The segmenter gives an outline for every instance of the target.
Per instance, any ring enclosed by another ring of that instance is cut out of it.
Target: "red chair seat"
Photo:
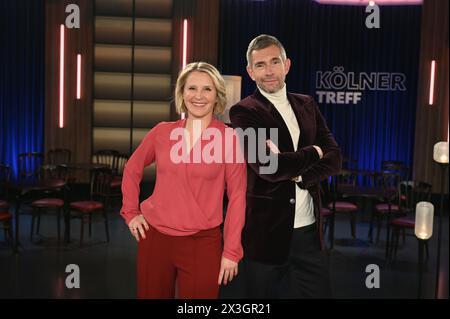
[[[115,176],[112,180],[110,184],[111,189],[112,188],[116,188],[121,187],[122,183],[122,178],[119,176]]]
[[[352,203],[348,202],[343,202],[337,201],[335,204],[335,208],[337,212],[354,212],[358,209],[356,205]],[[329,203],[328,206],[328,207],[331,211],[333,208],[333,203]]]
[[[320,211],[321,216],[326,217],[331,216],[333,214],[331,210],[325,207],[322,207]]]
[[[0,212],[0,221],[4,221],[9,220],[12,218],[12,215],[6,212]]]
[[[9,208],[9,203],[3,200],[0,200],[0,210],[5,211],[3,210],[8,210]]]
[[[411,217],[400,217],[402,218],[397,218],[391,221],[391,225],[399,227],[410,228],[414,228],[415,226],[415,218]]]
[[[70,207],[75,210],[76,210],[83,212],[87,212],[85,213],[91,212],[95,210],[101,209],[103,208],[103,204],[101,202],[93,201],[76,201],[78,202],[74,202],[70,203]]]
[[[45,198],[41,199],[34,201],[31,203],[32,207],[39,207],[37,208],[44,207],[51,207],[60,208],[64,206],[64,202],[62,199],[56,198]]]
[[[377,212],[382,213],[388,213],[389,211],[389,205],[385,203],[381,204],[377,204],[375,208],[376,208]],[[393,212],[399,212],[399,206],[397,205],[390,205],[390,211]]]

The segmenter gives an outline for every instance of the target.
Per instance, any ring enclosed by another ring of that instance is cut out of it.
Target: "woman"
[[[237,153],[238,149],[225,140],[229,129],[213,115],[223,113],[226,103],[225,83],[218,71],[212,65],[202,62],[188,64],[178,77],[175,92],[176,111],[187,113],[187,119],[160,123],[150,131],[128,161],[124,171],[122,184],[123,204],[121,212],[132,234],[138,242],[137,275],[138,298],[174,298],[176,281],[179,298],[217,298],[220,284],[227,284],[238,272],[238,261],[242,258],[241,233],[244,223],[246,183],[246,165],[233,156],[233,161],[225,160],[228,155]],[[156,161],[157,177],[153,194],[139,205],[139,184],[142,178],[144,167]],[[229,200],[224,226],[223,247],[220,226],[223,220],[223,198],[225,186]],[[232,140],[237,146],[236,137],[233,131]]]

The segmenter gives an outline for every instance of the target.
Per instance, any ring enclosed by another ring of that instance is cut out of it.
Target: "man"
[[[233,127],[245,130],[250,128],[256,130],[263,128],[268,132],[270,128],[278,128],[278,146],[275,140],[267,139],[267,147],[278,160],[278,168],[274,174],[261,174],[262,162],[252,163],[248,160],[248,170],[246,224],[243,231],[244,263],[243,265],[248,297],[255,298],[322,298],[331,296],[327,254],[323,250],[323,240],[320,213],[320,182],[341,169],[341,155],[340,150],[314,100],[310,96],[286,92],[285,77],[289,70],[291,62],[287,57],[284,47],[274,36],[260,35],[250,42],[247,52],[247,73],[258,86],[254,94],[242,100],[231,108],[230,117]],[[248,145],[244,145],[245,155],[249,158]]]

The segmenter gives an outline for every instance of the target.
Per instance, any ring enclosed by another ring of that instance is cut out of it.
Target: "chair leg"
[[[60,241],[60,218],[61,210],[59,207],[57,210],[57,228],[58,244]]]
[[[89,214],[89,219],[88,217],[89,221],[89,238],[91,238],[92,234],[92,214]]]
[[[396,257],[399,244],[400,230],[401,229],[396,228],[395,235],[395,242],[394,257]]]
[[[385,254],[386,259],[388,259],[393,256],[392,255],[394,249],[393,245],[392,238],[388,238],[391,236],[389,236],[391,232],[391,227],[388,223],[386,226],[386,250]],[[394,229],[392,229],[392,234],[394,231]],[[392,228],[394,228],[393,226]],[[392,240],[389,240],[390,239]]]
[[[335,220],[335,214],[333,213],[331,217],[331,220],[329,233],[330,249],[333,249],[334,247],[334,238]]]
[[[350,222],[351,228],[351,234],[353,239],[357,238],[356,237],[356,213],[352,212],[354,213],[351,213],[351,218]]]
[[[382,217],[383,217],[381,214],[377,213],[377,229],[376,242],[378,245],[379,241],[381,228],[382,221]]]
[[[36,210],[38,211],[37,220],[37,225],[36,234],[39,234],[40,232],[40,226],[41,216],[41,212],[39,208]]]
[[[7,227],[8,239],[11,245],[14,245],[13,231],[13,227],[12,220],[11,220],[7,222]]]
[[[83,242],[84,228],[84,216],[81,216],[81,217],[80,221],[81,219],[80,232],[80,247],[81,247]]]
[[[71,223],[70,209],[66,208],[63,209],[64,218],[64,222],[65,226],[64,231],[64,240],[67,245],[70,241],[70,221]]]
[[[388,222],[386,224],[386,256],[385,256],[387,260],[391,254],[390,244],[391,245],[393,244],[390,242],[391,238],[390,239],[391,231],[391,227],[388,220]]]
[[[370,219],[369,230],[368,234],[369,242],[373,243],[373,230],[374,216],[374,212],[372,211]]]
[[[38,209],[34,208],[32,210],[32,215],[30,231],[30,241],[34,240],[33,239],[33,236],[35,220],[37,214],[36,210]]]
[[[111,241],[110,240],[109,233],[108,220],[107,213],[104,209],[103,212],[105,224],[105,227],[107,242]]]

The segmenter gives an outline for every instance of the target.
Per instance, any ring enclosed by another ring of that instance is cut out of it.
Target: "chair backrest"
[[[114,150],[99,150],[94,153],[93,158],[93,163],[105,164],[109,165],[110,168],[114,170],[117,166],[116,161],[117,163],[117,157],[118,157],[120,153],[118,151]]]
[[[410,181],[403,181],[399,183],[399,205],[401,210],[406,213],[414,213],[416,204],[421,201],[430,201],[431,197],[432,185],[428,183],[420,181],[408,180]]]
[[[112,169],[108,168],[103,168],[99,169],[93,169],[91,175],[90,190],[90,194],[91,200],[101,201],[104,202],[110,193],[110,187],[112,179]]]
[[[0,199],[7,199],[8,197],[8,187],[6,187],[5,185],[1,185],[4,183],[8,183],[10,180],[11,174],[11,170],[10,166],[6,165],[0,164]]]
[[[400,182],[402,181],[402,177],[400,173],[395,171],[383,171],[379,174],[380,178],[379,179],[381,184],[378,186],[380,186],[387,191],[397,191]]]
[[[384,172],[395,172],[399,174],[402,181],[403,180],[408,180],[409,178],[409,169],[404,162],[396,160],[385,160],[381,162],[381,171]]]
[[[71,151],[68,149],[52,149],[47,152],[47,158],[48,164],[55,165],[71,163]]]
[[[341,197],[341,193],[343,189],[354,188],[357,184],[357,175],[354,171],[350,170],[341,170],[339,174],[332,176],[331,187],[331,191],[333,194],[332,198],[334,202],[335,201],[337,200]]]
[[[333,176],[335,188],[336,186],[338,190],[340,186],[351,186],[353,187],[357,185],[357,175],[354,171],[350,170],[348,170],[342,169],[340,173],[334,176]]]
[[[64,166],[49,164],[48,164],[40,166],[39,179],[42,180],[55,179],[62,180],[66,182],[67,182],[68,176],[68,168]]]
[[[0,182],[9,182],[11,177],[11,169],[9,165],[0,164]]]
[[[39,175],[40,168],[43,163],[44,159],[44,155],[39,152],[30,152],[26,153],[22,153],[18,155],[18,164],[19,178],[20,180],[31,179],[38,179]]]
[[[113,174],[117,176],[122,176],[125,165],[127,162],[129,158],[130,157],[126,154],[121,154],[117,155],[115,164],[117,165],[113,168]]]

